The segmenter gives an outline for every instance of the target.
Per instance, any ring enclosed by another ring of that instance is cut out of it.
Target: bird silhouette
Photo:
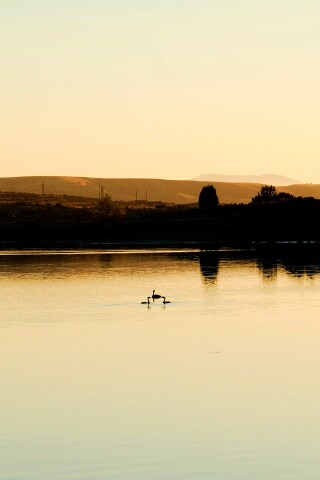
[[[144,301],[140,303],[143,304],[148,304],[149,306],[150,302],[150,298],[152,297],[147,297],[147,301]]]
[[[156,299],[162,298],[162,296],[157,294],[155,294],[155,290],[153,290],[153,292],[152,296],[153,300]]]
[[[166,297],[162,297],[163,299],[163,304],[167,304],[172,302],[170,301],[166,301]]]

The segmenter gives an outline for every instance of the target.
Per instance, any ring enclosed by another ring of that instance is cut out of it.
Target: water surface
[[[1,389],[0,398],[0,472],[3,479],[52,479],[172,480],[203,479],[235,480],[291,479],[317,480],[320,475],[318,456],[320,445],[320,351],[319,346],[320,270],[317,252],[310,255],[259,255],[252,251],[216,252],[183,251],[93,252],[3,252],[0,256],[1,313],[0,330]],[[155,289],[173,302],[165,306],[158,300],[149,306],[140,304]]]

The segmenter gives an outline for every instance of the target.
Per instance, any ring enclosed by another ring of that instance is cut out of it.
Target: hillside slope
[[[126,201],[135,200],[137,195],[138,200],[143,200],[147,198],[151,201],[160,201],[178,204],[192,203],[197,202],[199,194],[203,186],[209,182],[179,180],[121,178],[115,179],[80,177],[46,176],[18,177],[0,178],[0,191],[9,192],[42,193],[42,185],[43,181],[45,194],[66,195],[74,195],[86,197],[99,198],[99,184],[115,200],[122,200]],[[211,182],[216,188],[220,203],[248,203],[261,187],[259,183],[252,183]],[[280,191],[286,191],[295,195],[320,197],[320,185],[313,185],[294,185],[276,188]]]
[[[272,174],[254,175],[229,175],[209,174],[205,174],[193,179],[195,180],[215,182],[235,182],[256,183],[269,185],[280,186],[286,186],[294,184],[301,184],[301,182],[299,181],[285,176]]]

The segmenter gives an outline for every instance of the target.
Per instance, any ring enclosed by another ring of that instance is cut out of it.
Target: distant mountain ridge
[[[254,175],[230,175],[208,174],[204,174],[192,180],[201,181],[224,182],[234,182],[255,183],[271,185],[278,186],[286,186],[296,184],[302,184],[302,182],[285,176],[272,174]]]

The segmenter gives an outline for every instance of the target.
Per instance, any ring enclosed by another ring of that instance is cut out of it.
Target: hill
[[[5,192],[42,193],[43,184],[45,194],[79,196],[93,198],[99,198],[99,185],[115,200],[130,201],[136,199],[140,200],[157,201],[179,204],[196,203],[202,187],[209,183],[206,181],[149,179],[117,178],[119,179],[79,177],[47,176],[29,177],[18,177],[0,178],[0,191]],[[220,203],[249,203],[261,188],[261,184],[255,183],[212,182],[216,188]],[[284,191],[299,196],[313,196],[320,199],[320,185],[304,184],[299,184],[276,188],[280,191]]]
[[[269,185],[280,186],[285,186],[295,184],[300,184],[301,182],[297,180],[284,176],[272,174],[256,175],[229,175],[209,174],[205,174],[193,179],[199,181],[224,182],[235,182],[256,183]]]
[[[179,204],[193,203],[198,201],[198,197],[202,187],[209,182],[204,182],[180,180],[146,179],[121,178],[115,179],[80,177],[39,176],[35,177],[20,177],[0,178],[0,191],[7,192],[42,193],[42,185],[44,182],[44,193],[56,195],[72,195],[95,198],[99,198],[99,186],[103,187],[104,191],[110,195],[113,200],[131,201],[136,199],[141,200],[158,201]],[[246,184],[220,183],[215,185],[221,203],[248,203],[251,199],[258,191],[261,185],[257,184]]]

